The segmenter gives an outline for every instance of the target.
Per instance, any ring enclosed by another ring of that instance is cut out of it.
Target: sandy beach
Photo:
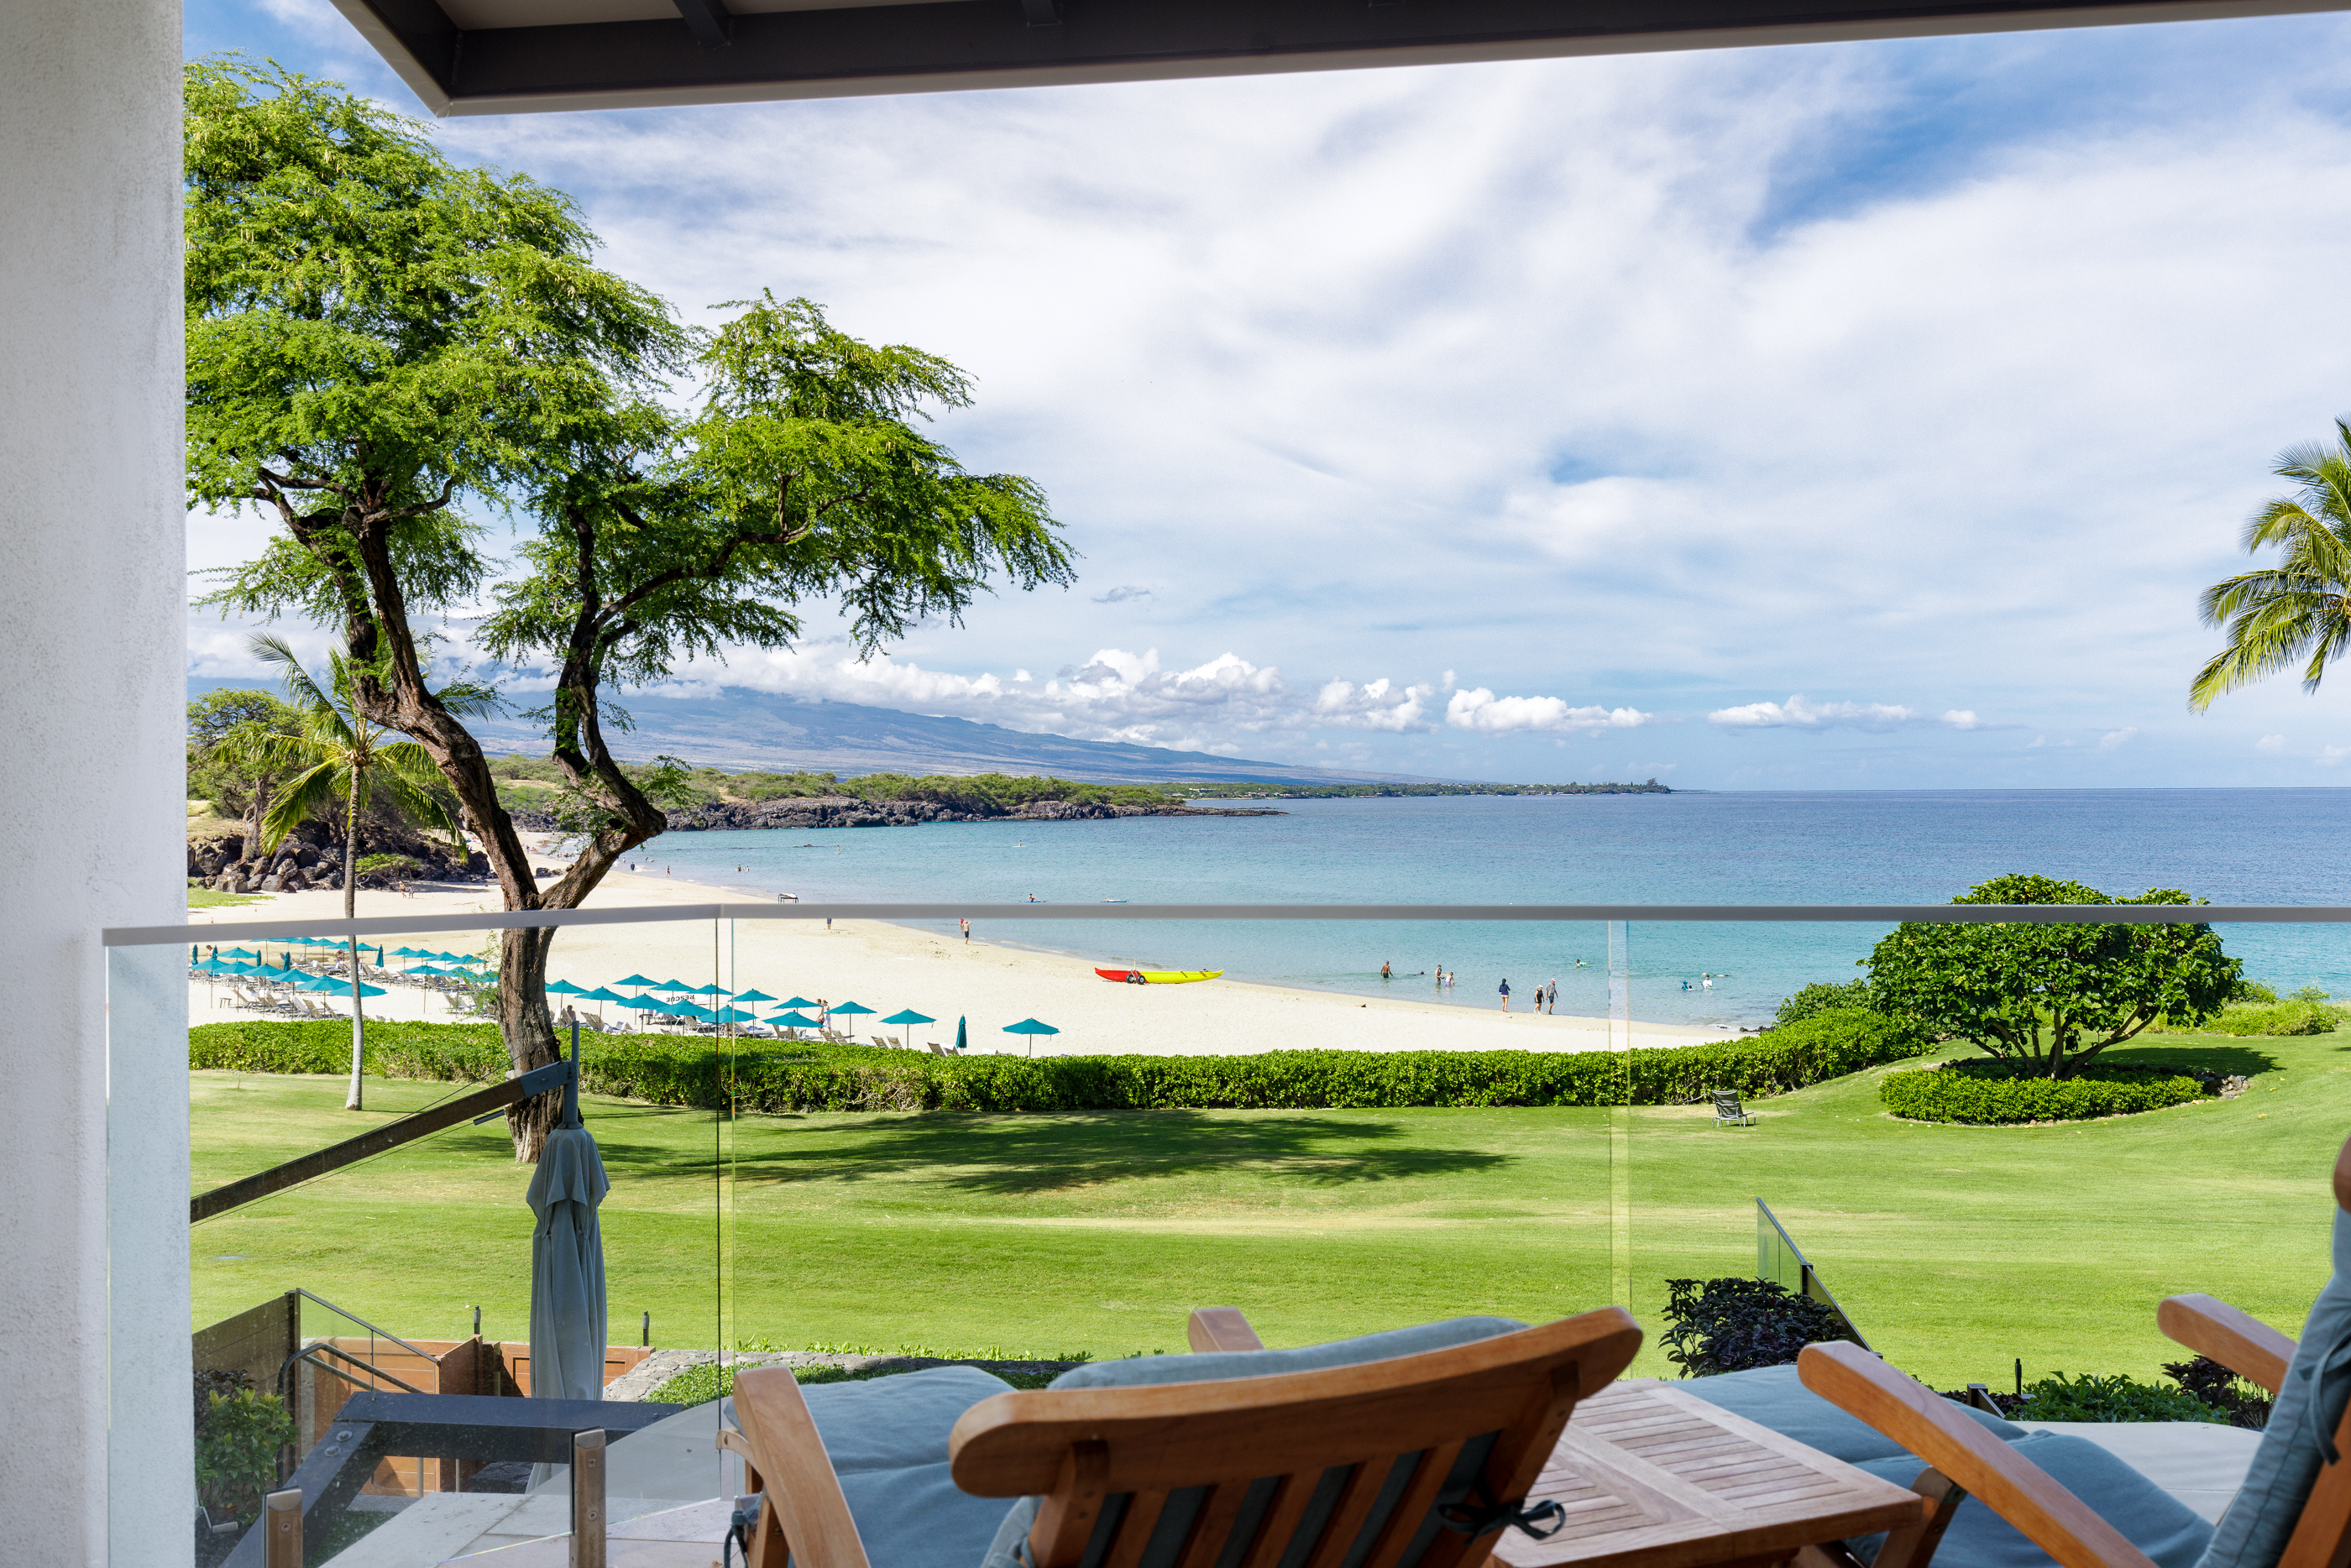
[[[1532,1014],[1521,996],[1506,1015],[1493,998],[1471,1006],[1419,999],[1424,981],[1399,981],[1393,1001],[1219,980],[1195,983],[1136,986],[1102,981],[1084,961],[996,944],[977,930],[970,940],[880,922],[799,919],[587,927],[561,932],[549,957],[549,977],[593,990],[632,974],[839,1003],[853,1000],[874,1012],[855,1021],[854,1035],[952,1044],[958,1017],[967,1020],[969,1051],[1026,1054],[1028,1043],[1003,1027],[1033,1017],[1061,1031],[1037,1040],[1036,1054],[1239,1054],[1282,1049],[1591,1051],[1611,1048],[1605,1020]],[[600,910],[749,900],[743,892],[663,876],[614,871],[586,906]],[[408,894],[361,889],[356,902],[360,917],[445,917],[503,908],[496,885],[423,887]],[[190,911],[191,923],[228,925],[260,919],[341,919],[342,894],[321,890],[266,896],[252,905]],[[364,1001],[368,1017],[444,1022],[455,1018],[444,993],[397,985]],[[1635,1046],[1678,1045],[1726,1037],[1723,1029],[1635,1023]],[[192,1023],[254,1016],[233,1008],[229,987],[191,982]],[[486,931],[434,933],[404,944],[464,954],[482,949]],[[904,1009],[934,1018],[907,1031],[879,1022]],[[348,1014],[348,998],[329,1003]]]

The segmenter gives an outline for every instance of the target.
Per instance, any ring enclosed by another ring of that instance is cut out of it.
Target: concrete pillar
[[[116,1306],[144,1365],[110,1366],[105,1141],[107,970],[100,929],[182,920],[183,587],[178,188],[180,17],[178,0],[0,3],[0,942],[12,975],[0,1040],[0,1487],[8,1562],[95,1567],[108,1560],[108,1374],[142,1413],[153,1518],[179,1521],[166,1539],[113,1543],[117,1562],[187,1562],[193,1499],[183,1459],[188,1449],[186,1231],[120,1262]],[[184,1125],[151,1149],[118,1147],[117,1159],[147,1162],[150,1191],[185,1179]],[[175,1335],[181,1376],[171,1385],[168,1343]]]

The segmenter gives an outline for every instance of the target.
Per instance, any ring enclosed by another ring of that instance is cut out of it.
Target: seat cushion
[[[2212,1528],[2194,1511],[2101,1447],[2076,1437],[2030,1431],[2015,1439],[2011,1447],[2085,1503],[2161,1568],[2195,1568],[2212,1538]],[[1980,1501],[1970,1496],[1960,1504],[1932,1559],[1933,1568],[2056,1568],[2052,1558]],[[1903,1487],[1912,1486],[1924,1468],[1919,1459],[1908,1456],[1865,1461],[1857,1467]],[[1880,1534],[1849,1541],[1846,1544],[1865,1563],[1872,1563],[1886,1536]]]
[[[1054,1389],[1130,1387],[1276,1376],[1395,1358],[1450,1347],[1522,1330],[1526,1324],[1500,1317],[1465,1317],[1294,1349],[1137,1357],[1076,1367],[1053,1380]],[[1142,1560],[1144,1568],[1159,1568],[1174,1560],[1203,1497],[1203,1488],[1172,1492]],[[1021,1499],[1005,1514],[983,1561],[983,1568],[1027,1568],[1026,1542],[1042,1500],[1033,1496]],[[1465,1494],[1491,1446],[1491,1434],[1467,1443],[1439,1494],[1439,1503],[1457,1501]],[[1331,1515],[1345,1471],[1326,1471],[1293,1539],[1309,1539]],[[1401,1459],[1393,1465],[1358,1542],[1364,1543],[1383,1522],[1411,1476],[1411,1469]],[[1101,1558],[1123,1505],[1106,1507],[1084,1559],[1090,1565]],[[1239,1522],[1244,1528],[1259,1515],[1272,1493],[1270,1480],[1252,1487]],[[1440,1527],[1433,1518],[1426,1522],[1401,1561],[1415,1563]]]
[[[1852,1464],[1908,1457],[1901,1445],[1802,1385],[1796,1366],[1789,1365],[1683,1380],[1671,1386],[1814,1449]],[[1958,1407],[2002,1440],[2014,1441],[2025,1436],[2025,1429],[1972,1407]]]
[[[1002,1498],[975,1498],[956,1488],[948,1471],[948,1438],[955,1423],[973,1404],[1010,1390],[1011,1385],[977,1367],[946,1366],[861,1381],[806,1386],[801,1389],[873,1568],[924,1568],[976,1562],[987,1552],[1006,1513]]]
[[[2323,1463],[2335,1456],[2334,1436],[2351,1395],[2351,1214],[2338,1208],[2334,1214],[2332,1246],[2333,1276],[2319,1295],[2307,1320],[2243,1484],[2219,1527],[2204,1561],[2204,1568],[2273,1568],[2288,1543]]]

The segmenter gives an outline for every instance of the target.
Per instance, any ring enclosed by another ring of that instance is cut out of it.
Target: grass
[[[720,1133],[710,1114],[589,1097],[586,1109],[615,1184],[602,1212],[614,1339],[626,1344],[649,1309],[656,1345],[1030,1346],[1103,1357],[1182,1347],[1185,1313],[1202,1303],[1241,1306],[1271,1344],[1298,1344],[1469,1312],[1544,1320],[1608,1301],[1611,1115],[1629,1127],[1632,1311],[1653,1334],[1638,1370],[1671,1375],[1654,1345],[1667,1278],[1752,1272],[1755,1197],[1768,1200],[1876,1349],[1941,1386],[2061,1371],[2157,1377],[2179,1354],[2152,1324],[2162,1295],[2208,1290],[2293,1333],[2328,1274],[2329,1167],[2351,1111],[2351,1032],[2253,1041],[2173,1035],[2135,1044],[2129,1057],[2255,1075],[2247,1096],[2095,1123],[2016,1127],[1917,1126],[1886,1117],[1876,1098],[1880,1069],[1756,1104],[1757,1127],[1718,1131],[1702,1107],[1118,1113],[1062,1115],[821,1114],[747,1116],[731,1126],[732,1189],[712,1176]],[[494,1338],[527,1335],[530,1218],[500,1124],[453,1130],[194,1229],[195,1322],[209,1323],[299,1283],[407,1336],[461,1336],[477,1303]],[[340,1079],[205,1072],[193,1074],[196,1184],[204,1188],[340,1138],[453,1091],[451,1085],[371,1080],[365,1115],[342,1112]],[[714,1276],[723,1237],[729,1291]]]
[[[264,901],[260,897],[227,893],[206,888],[193,878],[189,878],[187,891],[188,908],[192,909],[222,907],[236,907]]]

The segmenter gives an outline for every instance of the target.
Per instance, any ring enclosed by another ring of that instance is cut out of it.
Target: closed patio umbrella
[[[959,1014],[955,1048],[958,1054],[964,1053],[967,1047],[967,1018]]]
[[[1056,1028],[1029,1018],[1005,1028],[1004,1032],[1030,1037],[1029,1041],[1029,1054],[1033,1054],[1034,1037],[1041,1035],[1056,1035],[1061,1032]]]
[[[606,1289],[598,1208],[611,1188],[596,1143],[580,1120],[577,1083],[578,1040],[575,1027],[572,1041],[573,1081],[566,1085],[561,1116],[547,1139],[526,1196],[535,1220],[531,1250],[532,1295],[530,1315],[531,1395],[537,1398],[601,1399],[607,1333]]]
[[[908,1009],[883,1020],[885,1024],[905,1026],[916,1023],[927,1023],[935,1020]],[[902,1045],[906,1044],[906,1038],[902,1033]]]

